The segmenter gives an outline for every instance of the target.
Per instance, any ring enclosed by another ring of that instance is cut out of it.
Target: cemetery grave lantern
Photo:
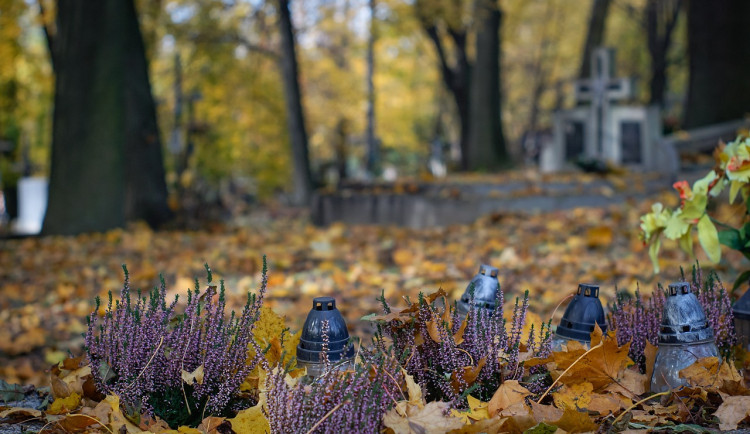
[[[750,289],[748,289],[743,296],[734,303],[733,308],[733,312],[735,329],[739,341],[742,346],[747,349],[750,349]]]
[[[315,297],[313,301],[313,306],[308,315],[304,324],[300,341],[297,347],[297,362],[300,367],[306,367],[308,375],[314,377],[320,376],[330,365],[336,365],[343,370],[350,367],[353,361],[354,353],[354,345],[349,344],[349,334],[343,317],[337,307],[334,297]],[[328,364],[322,358],[323,353],[327,354]],[[325,321],[327,321],[327,333],[324,330]],[[325,339],[325,335],[327,335],[327,349]]]
[[[590,344],[590,335],[597,323],[602,331],[606,334],[607,328],[603,307],[599,297],[599,285],[581,283],[578,286],[577,292],[573,299],[568,305],[552,339],[552,345],[553,351],[559,351],[566,342],[570,340],[575,340],[586,344]]]
[[[669,285],[663,310],[662,321],[659,336],[659,344],[654,366],[650,387],[652,393],[663,392],[687,384],[685,380],[679,377],[679,371],[689,366],[699,359],[706,357],[718,357],[718,350],[715,342],[713,330],[708,324],[705,313],[696,296],[692,293],[689,282],[677,282]]]
[[[498,268],[483,264],[481,264],[478,272],[469,284],[457,304],[457,308],[460,316],[465,318],[469,311],[473,289],[473,301],[476,308],[483,308],[492,311],[495,309],[497,295],[500,290],[500,285],[497,278],[499,273]]]

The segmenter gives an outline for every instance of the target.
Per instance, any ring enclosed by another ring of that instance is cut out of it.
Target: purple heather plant
[[[376,433],[381,431],[383,415],[394,405],[397,400],[403,399],[400,385],[404,383],[404,378],[395,360],[383,354],[376,354],[363,350],[359,353],[364,362],[356,364],[353,370],[342,371],[332,369],[308,383],[302,381],[292,384],[286,381],[287,370],[278,365],[267,379],[267,405],[264,410],[273,433],[294,433],[305,432],[326,433],[359,432]]]
[[[449,401],[454,408],[465,407],[468,394],[487,402],[504,380],[521,380],[524,385],[538,385],[537,389],[541,389],[550,377],[540,370],[536,370],[526,377],[520,356],[522,349],[536,356],[545,357],[551,352],[550,323],[542,324],[537,333],[532,329],[524,347],[522,341],[522,334],[528,308],[528,290],[520,302],[516,300],[508,331],[503,316],[503,293],[499,290],[493,310],[475,306],[472,294],[461,340],[456,337],[462,325],[462,319],[455,306],[442,306],[435,302],[429,303],[422,293],[419,297],[418,307],[407,322],[395,320],[379,324],[375,338],[376,346],[381,352],[395,354],[408,373],[412,375],[425,392],[428,400]],[[470,385],[463,376],[464,367],[477,368],[483,363],[475,380]],[[391,308],[382,294],[379,299],[386,314],[391,313]],[[450,325],[442,319],[450,315]],[[429,327],[434,327],[431,335]]]
[[[658,284],[658,289],[653,292],[650,300],[644,300],[638,288],[632,298],[620,292],[608,318],[610,328],[615,331],[619,346],[631,342],[629,357],[639,365],[641,371],[645,371],[645,357],[644,353],[646,342],[650,342],[653,346],[658,346],[658,337],[665,300],[665,293],[662,286]],[[733,315],[730,298],[716,272],[709,273],[708,278],[704,280],[702,268],[693,265],[691,287],[703,308],[709,324],[713,329],[717,345],[723,357],[728,358],[732,355],[732,349],[736,342],[736,336],[733,324]],[[683,272],[683,281],[686,280]]]
[[[88,329],[85,338],[87,356],[97,388],[101,393],[118,395],[125,406],[135,413],[142,411],[159,416],[172,426],[188,425],[195,426],[207,415],[229,415],[242,399],[239,393],[240,385],[257,364],[265,361],[253,337],[253,328],[262,304],[267,282],[265,256],[262,281],[258,294],[248,294],[247,302],[239,315],[225,316],[225,288],[222,280],[219,291],[213,284],[210,268],[206,265],[209,287],[201,294],[197,278],[194,291],[188,290],[186,307],[180,313],[177,309],[178,296],[168,305],[164,280],[145,297],[138,291],[134,298],[130,287],[127,268],[123,266],[125,281],[118,300],[114,300],[111,291],[103,317],[98,316],[100,301],[97,296],[95,311],[88,317]],[[190,384],[183,380],[183,372],[192,373],[199,367],[203,367],[203,378]],[[255,349],[253,358],[247,361],[249,345]]]

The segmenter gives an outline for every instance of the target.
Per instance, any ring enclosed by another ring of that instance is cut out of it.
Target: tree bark
[[[281,70],[285,99],[287,123],[292,151],[293,171],[292,175],[294,188],[292,202],[296,205],[303,206],[309,204],[312,192],[312,178],[309,163],[308,138],[304,122],[304,116],[298,77],[298,68],[296,55],[295,40],[288,0],[278,0],[279,26],[281,41],[281,51],[282,55],[279,61]]]
[[[492,170],[508,163],[509,157],[507,152],[503,135],[501,117],[500,72],[499,60],[500,52],[500,36],[501,13],[496,0],[477,0],[475,6],[476,40],[476,58],[471,72],[469,114],[469,137],[467,151],[467,169],[472,170]]]
[[[370,174],[374,174],[376,170],[378,158],[378,146],[375,133],[375,103],[374,70],[375,65],[374,56],[374,48],[376,36],[375,13],[375,0],[369,0],[368,4],[370,13],[370,30],[368,38],[367,51],[367,73],[366,77],[367,85],[367,100],[366,119],[367,123],[366,130],[367,152],[367,170]]]
[[[601,46],[604,38],[606,22],[611,0],[592,0],[591,11],[586,38],[582,53],[581,64],[579,74],[579,78],[589,78],[591,71],[591,56],[595,48]]]
[[[59,0],[57,8],[57,32],[54,39],[52,56],[56,74],[53,121],[53,137],[49,201],[43,228],[44,234],[75,234],[83,232],[100,231],[122,226],[126,221],[144,219],[153,226],[164,222],[172,215],[166,205],[166,187],[154,106],[148,78],[147,65],[133,0],[105,0],[90,2]]]
[[[747,37],[747,18],[750,14],[750,2],[743,0],[716,0],[708,2],[697,0],[690,0],[687,5],[688,29],[689,76],[688,95],[684,124],[686,128],[693,128],[729,120],[743,118],[750,110],[750,44]]]
[[[650,104],[663,107],[665,103],[665,96],[667,88],[667,80],[666,73],[668,64],[667,55],[671,45],[673,31],[676,24],[680,8],[680,0],[648,0],[646,6],[646,27],[649,52],[651,59],[650,100]]]
[[[468,58],[466,46],[467,32],[465,28],[458,29],[447,26],[449,35],[453,42],[454,50],[450,57],[455,59],[454,65],[449,64],[448,57],[445,51],[435,18],[428,16],[422,12],[429,6],[424,1],[416,0],[415,7],[418,16],[425,31],[435,47],[440,65],[441,76],[446,87],[450,92],[456,106],[460,127],[459,145],[461,150],[461,170],[469,170],[469,133],[470,129],[469,114],[469,101],[471,65]]]

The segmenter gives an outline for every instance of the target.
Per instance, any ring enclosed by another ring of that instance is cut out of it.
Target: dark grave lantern
[[[650,387],[652,393],[659,393],[688,384],[679,375],[679,371],[689,366],[699,359],[706,357],[718,357],[718,350],[715,343],[714,333],[707,321],[705,313],[696,296],[692,293],[690,284],[686,282],[677,282],[669,285],[666,296],[658,340],[659,344],[656,356]]]
[[[340,369],[346,369],[350,367],[353,361],[354,353],[354,345],[349,343],[349,335],[344,318],[336,307],[336,303],[334,297],[315,297],[313,301],[313,306],[308,315],[304,324],[300,341],[297,347],[297,360],[299,367],[307,367],[307,375],[314,377],[320,376],[331,366],[335,366]],[[328,321],[328,342],[326,354],[328,363],[323,360],[324,346],[324,321]]]
[[[750,350],[750,288],[733,305],[734,324],[739,343],[746,349]]]
[[[594,331],[596,323],[605,334],[607,329],[603,307],[599,297],[599,286],[594,284],[580,283],[578,287],[576,294],[568,305],[561,320],[557,327],[552,342],[553,350],[557,351],[561,350],[563,345],[569,340],[573,340],[588,344],[590,343],[590,334]]]
[[[500,286],[498,279],[499,269],[482,263],[479,268],[479,272],[473,278],[457,303],[457,308],[461,317],[466,317],[470,309],[470,304],[472,301],[472,289],[473,291],[473,303],[476,308],[482,308],[490,311],[494,311]]]

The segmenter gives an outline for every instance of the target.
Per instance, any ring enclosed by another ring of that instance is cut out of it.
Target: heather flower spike
[[[256,347],[253,359],[247,360],[248,344],[257,347],[252,332],[263,298],[267,281],[264,257],[264,274],[257,298],[247,297],[250,301],[239,315],[225,316],[224,282],[220,281],[220,289],[211,284],[202,294],[199,287],[188,291],[187,305],[178,310],[177,297],[169,304],[166,300],[166,286],[162,278],[160,287],[150,290],[147,296],[131,297],[127,268],[123,266],[125,281],[118,300],[114,300],[111,294],[103,317],[99,317],[96,310],[88,318],[89,325],[85,338],[87,355],[97,389],[101,393],[118,395],[126,407],[135,408],[160,417],[174,427],[185,425],[195,426],[207,415],[227,416],[236,405],[249,406],[255,404],[239,396],[239,387],[247,376],[262,359],[262,351]],[[196,373],[203,370],[203,380],[185,383],[183,373]],[[206,266],[209,283],[212,279],[210,268]]]

